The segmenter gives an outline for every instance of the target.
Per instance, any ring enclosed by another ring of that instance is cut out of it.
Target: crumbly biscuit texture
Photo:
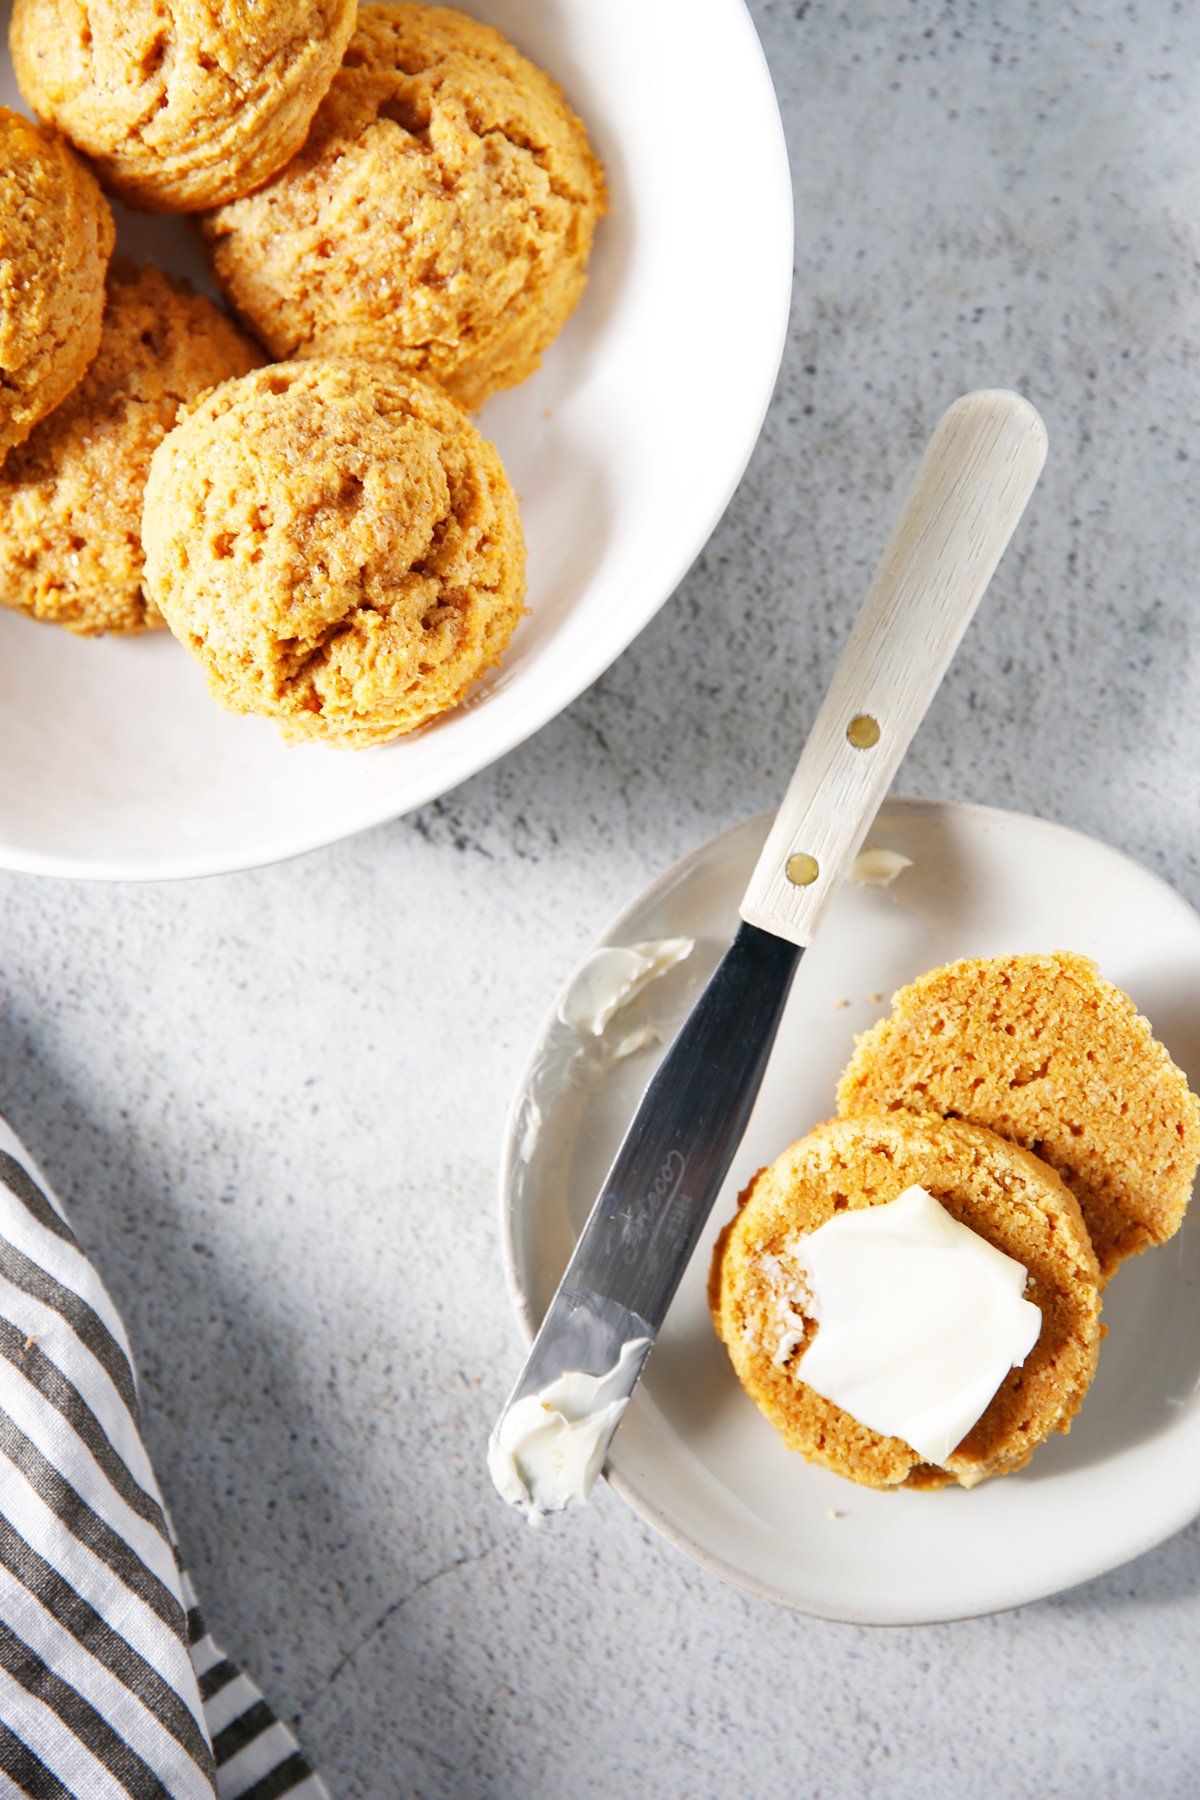
[[[58,135],[0,107],[0,460],[76,387],[98,349],[104,305],[104,278],[115,235],[111,212],[92,173]]]
[[[270,716],[288,737],[356,747],[385,742],[451,708],[499,657],[523,610],[524,549],[517,504],[497,455],[459,408],[435,387],[382,364],[311,361],[272,366],[215,390],[186,417],[154,454],[143,519],[149,589],[173,632],[201,663],[215,699],[233,711]]]
[[[1124,1259],[1171,1237],[1182,1221],[1200,1160],[1200,1101],[1129,998],[1082,956],[1062,953],[961,961],[931,971],[894,995],[892,1014],[861,1038],[838,1088],[838,1106],[842,1115],[904,1110],[970,1120],[1034,1151],[1060,1174],[1078,1199],[1106,1280]]]
[[[717,1241],[710,1278],[710,1301],[716,1328],[745,1389],[791,1448],[843,1477],[874,1487],[937,1487],[953,1480],[965,1486],[1021,1468],[1047,1435],[1068,1430],[1094,1373],[1101,1333],[1099,1272],[1077,1202],[1058,1176],[1031,1154],[976,1126],[903,1114],[835,1120],[818,1127],[755,1177],[740,1198],[738,1214]],[[954,1217],[1027,1268],[1026,1297],[1042,1310],[1042,1332],[1022,1367],[1012,1370],[945,1467],[928,1465],[904,1441],[874,1432],[804,1385],[804,1352],[819,1327],[806,1313],[808,1298],[797,1250],[800,1240],[839,1212],[886,1204],[918,1182]],[[793,1349],[784,1335],[793,1316],[804,1321],[803,1335]]]
[[[382,4],[361,7],[357,29],[302,151],[259,192],[214,212],[204,223],[216,274],[232,302],[276,356],[380,355],[436,380],[468,409],[530,374],[582,295],[594,228],[605,206],[604,172],[559,88],[493,29],[445,7]]]
[[[81,384],[8,458],[0,472],[0,601],[82,635],[141,631],[163,622],[144,594],[140,533],[143,495],[152,454],[175,422],[179,409],[214,384],[249,371],[263,361],[259,348],[213,303],[149,266],[138,269],[117,263],[110,272],[100,348]]]
[[[104,185],[133,205],[153,210],[198,210],[243,195],[270,177],[300,147],[354,28],[354,0],[260,0],[255,4],[218,5],[212,0],[15,0],[9,37],[18,84],[28,104],[94,159]]]

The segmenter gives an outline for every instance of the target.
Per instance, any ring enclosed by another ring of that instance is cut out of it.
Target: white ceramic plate
[[[398,815],[448,790],[533,733],[587,687],[638,633],[678,583],[726,505],[757,437],[784,344],[792,271],[792,204],[786,153],[773,88],[743,0],[463,0],[466,9],[495,23],[560,80],[587,124],[609,171],[612,211],[599,230],[587,297],[534,378],[485,407],[479,422],[497,444],[521,500],[528,546],[529,608],[500,670],[477,689],[471,704],[407,740],[367,753],[284,746],[270,724],[223,715],[208,699],[198,669],[167,636],[87,643],[0,611],[0,866],[45,873],[123,878],[209,874],[289,856]],[[122,244],[204,284],[202,261],[182,221],[123,217]],[[0,102],[21,107],[5,55]],[[717,105],[720,130],[703,128]]]
[[[787,1450],[741,1389],[710,1324],[704,1288],[713,1240],[750,1176],[834,1107],[834,1085],[855,1037],[887,1008],[879,998],[927,968],[963,956],[1069,948],[1089,955],[1136,1000],[1194,1084],[1200,1074],[1200,918],[1168,886],[1114,850],[1055,824],[980,807],[900,800],[887,804],[869,838],[910,856],[913,865],[886,890],[845,886],[800,968],[750,1127],[612,1450],[608,1478],[643,1517],[690,1557],[749,1591],[817,1616],[859,1623],[915,1624],[980,1614],[1031,1601],[1111,1569],[1166,1539],[1200,1511],[1200,1221],[1119,1272],[1106,1296],[1100,1371],[1071,1433],[1042,1446],[1028,1471],[966,1491],[874,1493],[809,1466]],[[513,1106],[502,1171],[502,1214],[509,1280],[524,1333],[531,1338],[640,1095],[662,1054],[662,1043],[615,1062],[558,1021],[555,1003]],[[698,939],[693,957],[650,987],[620,1017],[619,1037],[648,1022],[671,1034],[723,951],[768,821],[760,818],[721,834],[661,878],[604,935],[605,944],[684,934]]]

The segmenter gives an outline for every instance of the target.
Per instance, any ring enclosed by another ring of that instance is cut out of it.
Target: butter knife
[[[959,398],[940,419],[915,476],[744,896],[737,933],[647,1088],[495,1429],[488,1461],[499,1490],[534,1519],[585,1498],[638,1379],[748,1123],[801,955],[855,856],[1029,499],[1045,462],[1046,433],[1039,415],[1024,398],[1004,390],[983,390]],[[530,1421],[541,1434],[539,1458],[530,1449]]]

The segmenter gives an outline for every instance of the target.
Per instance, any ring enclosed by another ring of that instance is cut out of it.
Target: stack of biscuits
[[[1092,1379],[1101,1342],[1101,1294],[1124,1260],[1169,1239],[1181,1225],[1200,1161],[1200,1101],[1132,1001],[1082,956],[1064,953],[963,961],[933,970],[894,995],[892,1012],[859,1040],[838,1086],[838,1118],[817,1127],[750,1182],[716,1246],[709,1285],[714,1322],[741,1383],[789,1446],[837,1474],[874,1487],[966,1486],[1021,1468],[1050,1432],[1068,1430]],[[886,1205],[916,1182],[951,1214],[1027,1269],[1026,1295],[1043,1313],[1040,1337],[1024,1364],[1010,1372],[982,1416],[944,1464],[930,1465],[903,1441],[871,1430],[804,1384],[804,1352],[818,1330],[804,1280],[802,1239],[842,1211]],[[801,1321],[781,1340],[780,1320]]]
[[[531,373],[581,297],[595,227],[607,204],[603,170],[558,86],[493,29],[446,7],[291,0],[238,9],[130,0],[120,8],[80,8],[67,0],[15,0],[10,41],[19,86],[39,123],[0,109],[0,602],[84,636],[167,627],[201,665],[213,696],[228,709],[271,717],[287,737],[357,747],[389,741],[454,706],[503,652],[524,609],[524,545],[517,503],[498,456],[468,414]],[[152,267],[113,262],[114,224],[106,193],[142,210],[193,214],[233,316]]]

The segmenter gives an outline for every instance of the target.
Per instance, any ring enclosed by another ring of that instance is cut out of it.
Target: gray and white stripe
[[[132,1355],[119,1316],[42,1176],[8,1128],[0,1120],[0,1789],[51,1800],[283,1800],[329,1800],[325,1790],[254,1684],[219,1651],[203,1624],[142,1439]]]

